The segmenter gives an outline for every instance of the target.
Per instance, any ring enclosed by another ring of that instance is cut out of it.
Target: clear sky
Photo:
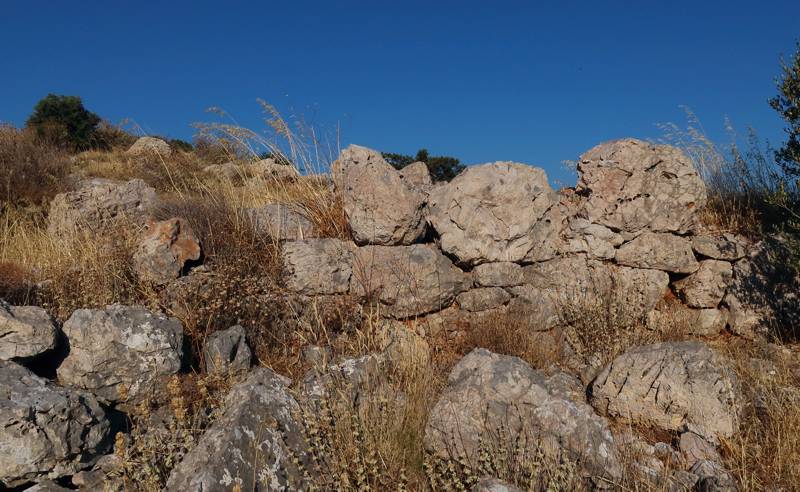
[[[191,139],[193,122],[211,119],[203,110],[214,105],[225,109],[244,125],[257,128],[263,124],[256,98],[262,98],[327,130],[341,126],[341,144],[355,143],[387,151],[412,153],[422,146],[437,154],[455,155],[468,163],[514,160],[544,167],[552,179],[568,185],[574,180],[561,164],[602,141],[626,136],[658,138],[657,122],[685,122],[680,105],[692,107],[713,137],[724,141],[723,120],[727,115],[741,131],[753,125],[765,139],[781,140],[783,124],[766,102],[774,93],[781,55],[789,57],[800,34],[800,1],[759,2],[751,1],[568,2],[332,1],[77,1],[4,0],[0,9],[0,120],[22,125],[36,101],[48,93],[81,95],[87,107],[114,123],[128,117],[150,133]]]

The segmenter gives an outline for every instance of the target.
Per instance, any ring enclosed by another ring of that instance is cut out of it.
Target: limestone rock
[[[284,204],[268,204],[257,208],[249,208],[244,210],[245,216],[249,218],[254,229],[260,233],[267,235],[279,241],[290,241],[316,238],[314,227],[311,221],[305,216]]]
[[[97,458],[109,449],[111,442],[110,425],[102,408],[94,397],[87,393],[58,387],[35,375],[25,368],[10,361],[0,361],[0,487],[15,487],[29,482],[71,475],[82,469],[90,467]]]
[[[400,169],[400,176],[407,184],[411,188],[424,193],[428,193],[433,185],[431,176],[427,166],[424,162],[417,161],[406,166]]]
[[[342,151],[339,158],[333,165],[333,175],[337,192],[341,194],[345,213],[356,243],[361,245],[366,244],[392,245],[413,243],[425,233],[425,223],[423,215],[425,195],[411,187],[404,181],[399,172],[386,162],[379,152],[359,146],[352,145]]]
[[[63,331],[69,342],[70,352],[57,371],[59,381],[66,385],[90,391],[103,400],[110,402],[123,402],[135,400],[149,390],[161,378],[175,374],[180,370],[183,356],[183,329],[179,321],[137,306],[110,305],[104,309],[79,309],[63,324]]]
[[[249,163],[243,166],[244,170],[249,173],[260,178],[281,181],[295,181],[300,175],[296,167],[290,164],[282,164],[271,158],[267,158],[255,162]]]
[[[207,374],[227,374],[231,372],[239,372],[248,370],[251,365],[252,353],[247,343],[245,330],[240,324],[227,329],[215,332],[208,336],[204,344],[204,359]]]
[[[515,486],[496,478],[484,477],[471,489],[471,492],[522,492],[522,490]]]
[[[355,247],[352,243],[329,238],[298,241],[292,241],[284,243],[282,250],[286,275],[286,288],[293,292],[308,295],[342,294],[347,292],[350,286],[353,261],[353,254]]]
[[[747,240],[739,236],[728,233],[717,235],[710,235],[696,236],[692,238],[692,248],[698,254],[705,257],[718,260],[733,261],[743,258],[747,255],[749,247]]]
[[[476,285],[483,287],[511,287],[523,284],[523,275],[522,267],[516,263],[508,262],[495,262],[493,263],[486,263],[476,266],[473,270],[473,278]]]
[[[613,259],[616,253],[616,247],[620,246],[624,241],[623,236],[600,224],[594,224],[583,218],[576,218],[570,221],[568,230],[566,232],[566,246],[563,248],[570,253],[586,253],[593,258],[606,260]]]
[[[485,311],[491,309],[504,305],[511,299],[511,295],[507,291],[502,288],[496,287],[488,287],[486,288],[478,288],[469,290],[458,295],[456,301],[461,308],[471,312]]]
[[[134,270],[140,279],[151,282],[157,285],[163,285],[179,277],[188,261],[198,261],[201,256],[201,245],[193,230],[183,218],[172,218],[172,219],[151,223],[141,239],[133,256],[133,262]]]
[[[457,258],[459,262],[472,265],[489,262],[518,262],[538,254],[537,248],[541,247],[542,238],[547,237],[548,229],[552,224],[542,221],[548,211],[557,202],[557,198],[549,186],[545,172],[541,169],[507,161],[469,167],[450,182],[436,187],[431,193],[429,200],[429,221],[439,234],[443,251]]]
[[[616,231],[635,233],[642,231],[686,233],[694,229],[697,222],[696,214],[705,204],[707,199],[705,185],[693,166],[691,160],[679,149],[666,145],[654,145],[637,139],[621,139],[600,144],[582,155],[578,164],[579,181],[577,187],[578,193],[587,196],[584,208],[586,216],[590,222],[606,226]]]
[[[167,142],[161,139],[152,137],[145,136],[138,139],[127,151],[128,155],[141,156],[153,156],[168,157],[172,154],[172,150]]]
[[[329,400],[335,397],[344,397],[350,404],[356,404],[361,400],[376,393],[376,389],[385,384],[385,368],[387,363],[386,358],[378,354],[369,354],[356,358],[351,358],[323,367],[316,367],[310,370],[305,374],[301,384],[303,395],[312,401]]]
[[[299,413],[299,406],[287,389],[289,380],[265,368],[258,368],[244,381],[235,386],[225,398],[222,414],[202,436],[197,444],[172,471],[165,490],[171,492],[195,492],[221,490],[301,490],[302,474],[294,463],[294,456],[303,461],[303,430],[293,417]]]
[[[592,404],[603,413],[626,422],[673,431],[691,431],[715,443],[718,437],[730,437],[737,431],[743,399],[737,377],[726,359],[698,341],[661,343],[631,348],[611,362],[596,379],[591,388]]]
[[[655,269],[676,273],[694,273],[700,266],[695,258],[689,241],[681,237],[666,233],[643,233],[643,234],[624,244],[617,250],[615,258],[617,263],[631,267]]]
[[[144,223],[146,217],[156,203],[156,191],[139,178],[122,183],[103,179],[86,180],[76,191],[57,194],[52,201],[48,217],[48,233],[55,237],[72,234],[77,230],[88,230],[94,232],[100,232],[117,221],[125,219],[137,224]]]
[[[0,299],[0,360],[24,359],[36,356],[55,348],[57,343],[58,331],[53,321],[43,308],[32,306],[13,306]]]
[[[468,287],[468,277],[433,245],[412,245],[408,246],[366,246],[358,248],[355,255],[351,285],[351,293],[363,299],[375,300],[381,304],[387,314],[395,318],[406,318],[440,310],[449,305],[458,294]]]
[[[428,450],[444,458],[462,457],[476,466],[480,440],[490,443],[502,425],[509,442],[493,443],[499,446],[508,446],[513,442],[523,446],[531,453],[540,448],[550,459],[564,452],[571,460],[580,458],[584,474],[595,477],[619,478],[622,472],[621,464],[615,443],[606,421],[594,413],[593,409],[582,399],[580,383],[563,373],[557,373],[549,377],[533,369],[519,358],[495,354],[483,349],[475,349],[458,363],[449,375],[447,385],[431,412],[426,426],[424,442]]]
[[[679,441],[679,448],[684,457],[686,464],[691,468],[697,461],[706,460],[719,462],[723,459],[717,451],[715,446],[696,434],[691,432],[685,432],[681,434]]]
[[[687,277],[673,283],[674,288],[689,306],[697,308],[714,308],[718,306],[732,280],[733,272],[731,264],[725,261],[713,260],[704,260],[699,263],[698,270]]]

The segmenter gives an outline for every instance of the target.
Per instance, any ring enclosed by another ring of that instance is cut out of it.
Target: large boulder
[[[623,139],[600,144],[582,155],[578,164],[579,179],[577,187],[578,193],[587,196],[583,209],[586,216],[591,222],[606,226],[616,231],[635,233],[643,231],[685,233],[694,229],[697,223],[697,211],[705,205],[707,199],[705,184],[694,168],[690,159],[679,149],[666,145],[656,145],[636,139]]]
[[[69,342],[69,354],[57,370],[59,381],[66,385],[90,391],[103,400],[109,402],[124,402],[134,400],[145,394],[163,377],[175,374],[181,369],[183,353],[183,329],[179,321],[137,306],[110,305],[104,309],[79,309],[63,324],[63,331]]]
[[[0,299],[0,360],[24,359],[36,356],[55,348],[57,343],[58,331],[52,319],[43,308],[32,306],[13,306]]]
[[[732,283],[733,271],[731,264],[726,261],[712,260],[704,260],[699,263],[699,269],[694,273],[673,283],[676,290],[683,298],[687,305],[697,308],[714,308],[718,306],[724,295],[727,288]]]
[[[611,309],[617,309],[621,306],[632,316],[641,316],[653,310],[666,293],[669,282],[669,274],[656,270],[631,268],[588,259],[582,256],[570,256],[555,259],[523,267],[523,284],[509,289],[517,298],[514,302],[531,307],[531,328],[539,330],[550,329],[564,322],[565,318],[590,306],[595,307],[603,303]]]
[[[702,343],[694,341],[681,342],[668,342],[631,348],[615,359],[598,375],[591,388],[592,404],[602,413],[633,424],[672,431],[690,431],[710,441],[730,437],[737,431],[743,403],[743,398],[738,380],[728,360]]]
[[[288,290],[296,293],[308,295],[342,294],[347,292],[350,285],[355,247],[353,243],[330,238],[285,242],[282,249],[286,279],[285,285]]]
[[[303,476],[295,464],[295,459],[304,460],[303,428],[294,419],[300,412],[300,408],[287,389],[289,380],[265,368],[258,368],[247,379],[235,386],[225,398],[222,414],[203,435],[197,444],[172,471],[165,490],[172,492],[198,492],[222,490],[261,490],[266,491],[289,490],[300,490],[304,489]]]
[[[498,287],[488,287],[484,288],[475,288],[458,295],[456,299],[460,308],[472,312],[477,312],[484,311],[505,305],[512,297],[505,289]]]
[[[468,287],[468,280],[465,274],[435,247],[431,245],[413,245],[409,246],[364,246],[356,250],[351,281],[351,293],[363,299],[378,301],[388,315],[397,318],[407,318],[438,310],[448,306],[458,294]]]
[[[531,456],[540,450],[553,460],[564,454],[569,459],[578,461],[583,468],[580,472],[586,476],[616,479],[622,475],[621,461],[607,422],[595,413],[583,397],[580,384],[564,373],[558,372],[550,376],[533,369],[519,358],[495,354],[484,349],[475,349],[457,364],[448,377],[448,383],[431,412],[426,427],[424,441],[427,449],[443,458],[463,459],[476,467],[481,446],[495,446],[499,449],[522,449]],[[493,442],[504,438],[509,442]]]
[[[92,465],[99,456],[108,451],[111,443],[110,424],[97,400],[90,394],[58,387],[35,375],[25,368],[11,361],[0,361],[0,488],[15,487],[31,482],[71,475]]]
[[[163,140],[158,138],[145,136],[146,137],[140,137],[127,151],[128,155],[141,156],[153,156],[168,157],[172,154],[172,150],[168,143]]]
[[[749,245],[747,240],[739,236],[729,233],[714,235],[706,235],[696,236],[692,238],[692,248],[697,254],[708,258],[720,260],[733,261],[743,258],[749,253]]]
[[[497,262],[493,263],[486,263],[476,266],[472,271],[474,283],[478,286],[485,287],[511,287],[519,285],[523,283],[523,270],[521,266],[515,263],[509,262]]]
[[[200,260],[201,254],[201,247],[200,242],[187,222],[179,217],[149,224],[134,253],[133,258],[134,270],[140,279],[159,285],[163,285],[179,277],[186,266],[187,262]]]
[[[411,186],[401,177],[400,173],[384,160],[379,152],[363,147],[352,145],[343,150],[339,158],[333,165],[333,173],[336,190],[342,196],[344,211],[355,241],[359,244],[373,244],[386,245],[411,244],[418,240],[425,232],[425,223],[423,213],[425,195]]]
[[[137,224],[143,224],[147,216],[156,203],[156,191],[140,179],[134,179],[123,183],[104,179],[92,179],[83,182],[77,191],[57,194],[51,202],[48,217],[48,234],[55,236],[69,235],[77,230],[88,230],[94,232],[100,232],[117,221],[125,219]]]
[[[676,273],[692,273],[698,270],[699,265],[692,251],[691,244],[687,239],[668,233],[651,233],[647,232],[624,244],[617,250],[615,259],[618,264],[639,268],[645,268],[661,270]]]
[[[278,241],[311,239],[316,237],[313,223],[304,215],[284,204],[274,203],[255,208],[244,209],[244,214],[250,221],[255,231],[268,236]]]
[[[420,191],[424,193],[428,193],[433,185],[432,179],[427,164],[423,162],[417,161],[406,166],[400,169],[400,176],[410,188]]]
[[[429,221],[440,236],[442,249],[463,263],[473,265],[488,262],[518,262],[532,258],[540,253],[542,239],[548,236],[549,229],[552,224],[544,221],[545,214],[558,200],[549,185],[544,170],[523,164],[508,162],[497,162],[468,168],[451,181],[433,189],[429,199]]]

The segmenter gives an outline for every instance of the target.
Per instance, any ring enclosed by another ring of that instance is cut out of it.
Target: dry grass
[[[37,206],[44,204],[61,189],[67,170],[67,156],[63,151],[37,138],[34,131],[18,130],[10,126],[0,125],[0,211],[7,207],[23,208]]]
[[[794,354],[786,353],[781,348],[738,341],[729,341],[719,346],[733,361],[748,402],[739,433],[732,438],[723,442],[722,449],[726,465],[738,480],[742,490],[757,491],[769,489],[778,490],[797,490],[800,479],[800,382],[796,355],[798,347],[789,347]],[[765,366],[753,360],[768,361]]]

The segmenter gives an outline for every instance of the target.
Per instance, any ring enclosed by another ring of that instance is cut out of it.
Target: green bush
[[[27,120],[26,125],[35,131],[39,137],[62,147],[74,150],[85,150],[91,148],[95,143],[95,131],[101,120],[99,116],[85,109],[80,97],[49,94],[37,103],[32,114]]]
[[[427,166],[432,178],[433,182],[449,181],[459,174],[466,167],[457,158],[446,156],[431,156],[426,149],[420,149],[414,157],[407,155],[392,153],[381,153],[386,161],[397,169],[401,169],[406,166],[414,162],[424,162]]]

